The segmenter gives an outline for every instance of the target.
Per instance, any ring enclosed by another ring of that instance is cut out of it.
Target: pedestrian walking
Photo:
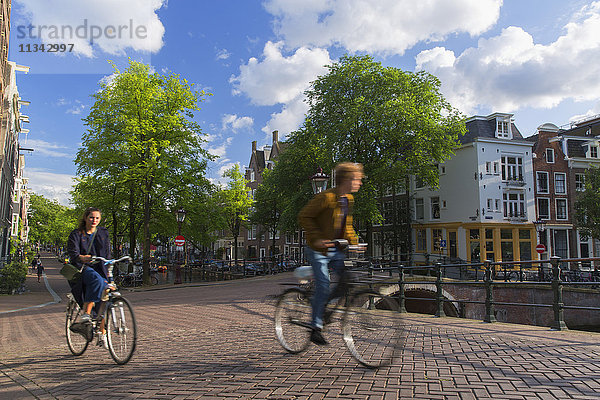
[[[43,273],[44,269],[44,268],[40,259],[38,257],[37,264],[37,274],[38,282],[40,282],[40,279]]]
[[[37,259],[34,257],[31,262],[31,272],[32,274],[36,272],[37,264]]]

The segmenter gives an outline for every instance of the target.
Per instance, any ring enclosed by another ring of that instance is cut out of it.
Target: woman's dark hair
[[[79,231],[84,232],[85,232],[86,226],[86,221],[89,214],[93,212],[97,212],[101,213],[100,209],[95,207],[88,207],[85,211],[82,217],[79,222],[78,229]]]

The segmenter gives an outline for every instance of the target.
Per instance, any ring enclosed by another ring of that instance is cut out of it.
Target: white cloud
[[[311,49],[304,47],[297,49],[295,53],[288,57],[284,56],[281,51],[283,42],[274,43],[269,41],[265,44],[262,62],[255,58],[250,58],[247,64],[241,66],[239,75],[230,79],[234,87],[233,94],[246,94],[255,105],[274,105],[280,103],[284,104],[293,100],[307,89],[311,81],[326,71],[324,66],[332,63],[326,49]]]
[[[71,197],[69,193],[72,189],[74,176],[66,174],[60,174],[49,172],[43,169],[31,168],[26,167],[24,175],[29,178],[28,187],[35,193],[43,196],[52,200],[57,200],[61,205],[69,206]]]
[[[236,133],[240,130],[245,129],[249,129],[253,126],[254,122],[253,118],[247,116],[239,117],[235,114],[225,114],[222,118],[222,130],[230,130]]]
[[[440,47],[422,52],[416,57],[417,69],[426,70],[441,79],[443,92],[449,101],[464,112],[469,113],[483,105],[494,111],[512,112],[522,107],[551,108],[566,99],[581,101],[600,99],[600,65],[597,61],[600,53],[600,2],[596,2],[581,9],[564,28],[564,34],[548,45],[535,44],[532,36],[521,28],[512,26],[504,29],[500,35],[486,39],[480,39],[476,48],[469,48],[457,57],[452,51]]]
[[[267,0],[264,5],[266,10],[275,17],[275,30],[290,46],[297,47],[309,44],[314,46],[325,47],[338,44],[352,52],[364,51],[388,54],[403,54],[405,50],[420,42],[441,40],[452,34],[465,33],[475,36],[490,29],[498,19],[503,0],[419,0]]]
[[[271,134],[274,130],[278,130],[281,136],[280,139],[283,140],[287,134],[295,130],[302,125],[305,115],[309,109],[308,104],[304,101],[305,95],[301,95],[284,105],[281,112],[271,114],[271,118],[261,130],[267,135],[267,140],[271,139]]]
[[[217,52],[216,59],[219,60],[225,60],[229,58],[231,54],[225,49],[218,49]]]
[[[123,55],[126,49],[154,53],[162,48],[165,29],[155,12],[166,4],[166,0],[58,0],[54,1],[40,0],[20,0],[20,4],[29,18],[28,24],[13,26],[17,39],[31,41],[41,39],[45,43],[53,43],[74,44],[73,51],[87,57],[94,57],[94,49],[91,43],[107,53],[117,55]]]
[[[217,156],[222,159],[225,155],[228,147],[232,144],[233,137],[229,137],[222,143],[218,145],[214,145],[209,147],[206,149],[209,153]]]
[[[77,104],[67,110],[66,113],[77,115],[81,114],[85,108],[85,105],[82,104],[78,101],[76,101]]]
[[[70,149],[66,146],[55,143],[52,143],[37,139],[28,138],[26,142],[27,147],[30,147],[34,149],[35,154],[40,154],[46,156],[52,157],[67,158],[71,159],[74,157],[74,153],[61,151],[62,150],[66,150]]]

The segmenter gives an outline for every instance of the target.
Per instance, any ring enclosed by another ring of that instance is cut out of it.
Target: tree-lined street
[[[400,355],[391,367],[375,371],[359,367],[345,350],[335,323],[327,334],[332,344],[323,348],[312,347],[301,355],[287,355],[274,339],[272,317],[274,310],[272,296],[281,290],[280,282],[293,282],[292,274],[150,291],[124,292],[135,307],[139,333],[138,347],[132,360],[124,366],[115,365],[107,351],[92,345],[82,357],[72,357],[67,348],[64,335],[64,302],[0,315],[0,399],[83,399],[87,398],[138,399],[319,399],[323,398],[374,399],[414,398],[419,399],[594,399],[600,392],[600,351],[597,346],[599,335],[579,332],[554,332],[546,328],[424,316],[409,314],[410,335]],[[67,285],[58,274],[59,264],[47,256],[44,260],[50,284],[64,301]],[[38,301],[52,301],[52,296],[38,292],[20,296],[23,304]],[[7,311],[5,296],[0,298],[1,312]]]

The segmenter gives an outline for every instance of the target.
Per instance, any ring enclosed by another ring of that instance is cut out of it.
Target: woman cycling
[[[78,303],[82,304],[83,314],[81,321],[85,323],[91,321],[90,315],[95,304],[99,305],[108,292],[108,272],[102,263],[90,264],[93,255],[110,259],[111,255],[109,235],[106,228],[98,226],[101,219],[101,213],[98,208],[90,207],[84,213],[77,228],[70,233],[67,246],[70,262],[81,270],[81,278],[71,288],[74,296]],[[102,321],[101,330],[103,336],[101,342],[105,344],[105,332],[104,321]]]

